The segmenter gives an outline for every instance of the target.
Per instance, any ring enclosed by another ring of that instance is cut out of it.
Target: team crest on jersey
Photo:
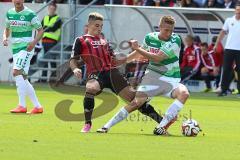
[[[21,21],[25,20],[25,17],[24,16],[20,16],[20,20],[23,20]]]

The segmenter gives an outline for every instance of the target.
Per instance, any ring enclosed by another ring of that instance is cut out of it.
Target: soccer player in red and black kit
[[[181,81],[182,83],[186,83],[186,81],[193,77],[198,73],[201,62],[200,59],[200,47],[193,43],[193,38],[191,35],[187,35],[185,39],[185,41],[186,47],[185,47],[183,55],[182,62],[180,65],[181,71]]]
[[[114,54],[106,40],[101,37],[100,35],[102,31],[103,23],[103,16],[100,14],[95,12],[89,14],[87,27],[88,29],[88,33],[75,39],[73,50],[70,61],[70,66],[74,73],[75,77],[81,78],[82,74],[80,69],[78,67],[78,63],[80,58],[86,64],[88,79],[86,85],[86,90],[83,104],[84,106],[85,124],[80,132],[89,132],[91,128],[92,124],[91,120],[94,107],[94,96],[98,95],[104,88],[110,88],[114,93],[118,95],[126,101],[131,102],[135,95],[135,91],[128,83],[126,79],[116,68],[116,63],[119,62],[115,57]],[[154,109],[151,105],[145,103],[139,110],[142,113],[150,117],[159,123],[163,119]]]
[[[211,85],[210,80],[214,78],[216,83],[216,87],[218,88],[219,80],[219,72],[220,74],[218,58],[216,54],[213,50],[209,51],[208,50],[208,44],[205,42],[201,44],[201,57],[200,55],[202,66],[201,71],[201,75],[206,84],[206,88],[207,87],[204,91],[204,92],[208,92],[212,90],[212,89]]]

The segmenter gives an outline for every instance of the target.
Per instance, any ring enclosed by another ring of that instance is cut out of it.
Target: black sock
[[[215,78],[216,88],[220,87],[219,86],[220,80],[220,75],[217,75]]]
[[[202,74],[202,77],[206,84],[206,86],[208,89],[212,89],[211,88],[210,78],[208,74]]]
[[[91,121],[93,109],[94,109],[94,96],[89,96],[89,93],[88,95],[86,94],[84,98],[84,109],[85,121],[86,125],[88,122],[91,126],[92,122]]]
[[[140,112],[145,115],[151,118],[157,122],[158,123],[160,123],[163,117],[157,113],[154,109],[155,108],[146,102],[138,109],[139,111]]]

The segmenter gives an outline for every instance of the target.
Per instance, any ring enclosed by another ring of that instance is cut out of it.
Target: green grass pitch
[[[40,115],[18,115],[10,114],[9,110],[16,106],[18,99],[16,93],[15,87],[8,84],[0,84],[0,160],[95,160],[93,159],[102,160],[159,160],[163,159],[174,160],[240,160],[240,99],[233,96],[219,98],[213,93],[204,94],[202,93],[192,93],[190,98],[181,112],[179,120],[168,130],[174,136],[164,137],[159,137],[152,134],[153,129],[157,124],[136,112],[132,113],[130,117],[112,128],[108,134],[97,134],[95,131],[99,128],[117,112],[119,108],[125,104],[123,101],[119,100],[118,106],[112,111],[103,116],[97,118],[93,120],[93,127],[91,133],[87,134],[79,133],[84,122],[61,121],[55,114],[55,107],[58,102],[64,99],[69,99],[74,100],[70,111],[73,113],[80,113],[83,111],[82,102],[83,96],[58,93],[49,88],[47,85],[39,85],[35,86],[39,98],[45,110],[44,114]],[[192,110],[193,118],[199,122],[203,132],[196,137],[183,137],[180,130],[182,117],[188,115],[190,109]],[[152,100],[151,104],[153,104],[157,110],[164,112],[172,100],[167,98],[159,97]],[[30,110],[31,104],[28,99],[27,103]],[[102,101],[97,99],[96,106]],[[107,100],[111,103],[111,99]]]

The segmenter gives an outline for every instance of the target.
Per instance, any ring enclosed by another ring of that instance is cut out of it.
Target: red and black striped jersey
[[[184,50],[184,52],[182,62],[180,66],[181,68],[188,67],[192,67],[193,69],[193,70],[197,71],[199,69],[201,62],[200,57],[201,51],[199,47],[195,45],[191,45],[193,46],[186,47]]]
[[[106,40],[101,38],[98,36],[94,36],[86,34],[86,35],[81,36],[76,38],[74,43],[73,46],[71,58],[81,58],[84,62],[86,64],[87,72],[88,75],[95,72],[106,71],[110,70],[111,68],[115,68],[115,66],[112,62],[112,58],[114,55],[113,51]]]
[[[209,68],[207,69],[213,70],[214,67],[218,67],[216,64],[216,56],[214,55],[214,51],[212,50],[213,51],[208,51],[208,53],[204,55],[202,53],[201,56],[201,61],[204,67]]]

